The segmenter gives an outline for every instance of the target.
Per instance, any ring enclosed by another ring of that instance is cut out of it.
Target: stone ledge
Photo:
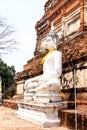
[[[24,101],[20,100],[17,100],[18,108],[18,110],[16,112],[17,116],[19,116],[19,117],[29,121],[32,123],[38,124],[39,125],[43,127],[46,127],[59,126],[61,123],[60,119],[58,117],[58,111],[61,109],[66,109],[67,107],[67,102],[62,101],[64,102],[49,103],[40,103],[42,104],[38,103],[38,104],[34,102],[30,102],[28,103]]]
[[[71,110],[61,110],[60,113],[61,125],[70,129],[76,130],[75,129],[75,124],[76,126],[75,122],[76,124],[75,117],[75,110],[73,109]],[[77,128],[80,130],[86,130],[87,128],[87,109],[84,109],[84,107],[81,111],[80,109],[76,111],[77,119]]]
[[[5,99],[7,100],[3,100],[2,105],[3,103],[3,106],[11,108],[17,110],[18,108],[18,106],[15,100],[11,100],[7,99],[9,100]]]

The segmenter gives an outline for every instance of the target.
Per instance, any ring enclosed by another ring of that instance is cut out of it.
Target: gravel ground
[[[3,106],[0,106],[0,130],[67,130],[69,129],[60,126],[58,127],[44,128],[41,127],[37,125],[31,123],[25,120],[18,118],[15,113],[17,111]]]

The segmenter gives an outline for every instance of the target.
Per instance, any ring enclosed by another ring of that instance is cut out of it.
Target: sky
[[[4,54],[2,57],[2,60],[9,66],[10,66],[14,65],[15,67],[16,72],[24,71],[23,70],[23,64],[24,66],[27,62],[29,60],[34,57],[34,52],[36,44],[36,36],[35,25],[38,20],[40,20],[44,13],[44,4],[45,4],[47,0],[0,0],[0,17],[3,17],[7,19],[8,24],[14,26],[15,34],[15,40],[17,41],[17,45],[16,46],[18,49],[8,54]]]

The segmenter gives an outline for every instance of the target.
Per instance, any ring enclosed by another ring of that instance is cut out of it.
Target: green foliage
[[[16,90],[15,92],[15,87],[9,87],[7,92],[5,94],[5,98],[8,99],[12,98],[15,94]]]
[[[14,80],[15,74],[15,67],[13,66],[10,67],[0,59],[0,74],[2,81],[2,88],[3,86],[2,91],[5,92],[3,91],[7,92],[9,87],[10,89],[11,87],[14,88],[15,86],[15,78]]]

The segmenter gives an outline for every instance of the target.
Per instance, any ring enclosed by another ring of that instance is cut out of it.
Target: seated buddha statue
[[[44,56],[42,60],[43,68],[43,74],[35,77],[33,78],[28,79],[25,83],[24,88],[25,89],[24,94],[24,99],[41,102],[47,103],[48,102],[52,102],[61,101],[62,99],[60,92],[61,86],[60,77],[62,73],[62,55],[60,51],[57,51],[56,40],[56,36],[54,30],[51,30],[46,39],[46,46],[49,51],[46,55],[47,56]]]

